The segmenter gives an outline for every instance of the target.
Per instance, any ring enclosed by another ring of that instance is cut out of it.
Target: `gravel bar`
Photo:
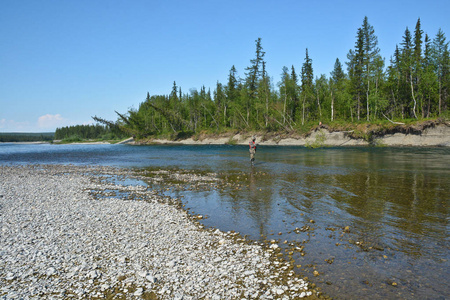
[[[205,229],[184,211],[176,205],[166,203],[153,191],[144,186],[113,186],[97,179],[103,174],[118,174],[126,172],[121,169],[54,165],[50,166],[31,165],[27,166],[0,166],[0,299],[219,299],[295,299],[315,296],[306,282],[293,272],[290,263],[277,259],[280,255],[277,245],[267,248],[257,244],[248,242],[237,234]],[[121,199],[117,197],[98,197],[94,191],[107,191],[113,188],[132,191],[141,194],[140,199]]]

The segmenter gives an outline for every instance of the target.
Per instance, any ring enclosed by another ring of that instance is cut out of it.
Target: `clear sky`
[[[229,0],[225,1],[167,0],[162,1],[140,0],[0,0],[0,132],[39,132],[54,131],[57,127],[93,123],[91,117],[96,115],[111,120],[117,120],[116,111],[123,113],[143,101],[147,94],[170,94],[174,80],[184,93],[204,85],[213,91],[217,81],[226,84],[230,68],[235,64],[239,77],[244,77],[245,69],[255,55],[255,39],[261,37],[268,72],[276,85],[279,81],[283,66],[294,66],[298,74],[304,60],[306,47],[313,62],[314,76],[324,74],[328,77],[338,57],[344,65],[349,49],[354,47],[356,32],[366,15],[378,38],[379,47],[387,65],[396,45],[401,43],[406,26],[412,33],[419,16],[424,31],[433,39],[440,27],[450,41],[450,0],[371,1],[359,0],[303,1]]]

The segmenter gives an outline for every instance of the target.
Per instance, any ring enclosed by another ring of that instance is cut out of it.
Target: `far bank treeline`
[[[93,125],[80,125],[57,128],[53,137],[57,140],[61,140],[64,142],[77,142],[85,140],[115,140],[127,137],[124,133],[115,126],[111,128],[110,126],[103,126],[99,124]]]
[[[126,113],[118,113],[118,121],[108,121],[98,117],[93,117],[97,121],[140,138],[170,134],[173,138],[187,136],[201,131],[218,132],[232,130],[304,131],[319,122],[374,122],[378,120],[421,119],[447,116],[449,107],[450,65],[449,44],[442,29],[432,38],[421,29],[420,18],[417,22],[413,32],[406,28],[401,43],[396,46],[387,66],[385,60],[379,53],[378,40],[374,29],[365,17],[361,27],[357,29],[354,47],[350,49],[344,64],[337,58],[333,70],[328,77],[324,74],[314,75],[313,62],[306,48],[304,62],[299,68],[295,66],[281,68],[281,82],[274,83],[267,72],[261,38],[256,39],[256,52],[242,79],[233,65],[230,70],[226,84],[218,82],[212,93],[203,86],[200,90],[192,89],[185,94],[174,81],[172,90],[169,95],[147,95],[145,101],[140,104],[138,109],[131,109]]]

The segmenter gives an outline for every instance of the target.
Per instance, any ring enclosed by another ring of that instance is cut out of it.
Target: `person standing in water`
[[[256,144],[256,138],[257,137],[253,136],[251,142],[250,140],[249,144],[250,160],[252,165],[254,164],[256,149],[257,145]]]

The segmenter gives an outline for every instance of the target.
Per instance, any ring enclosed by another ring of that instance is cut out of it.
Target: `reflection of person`
[[[254,164],[256,149],[256,138],[257,137],[253,136],[251,142],[250,140],[249,144],[250,160],[252,165]]]

